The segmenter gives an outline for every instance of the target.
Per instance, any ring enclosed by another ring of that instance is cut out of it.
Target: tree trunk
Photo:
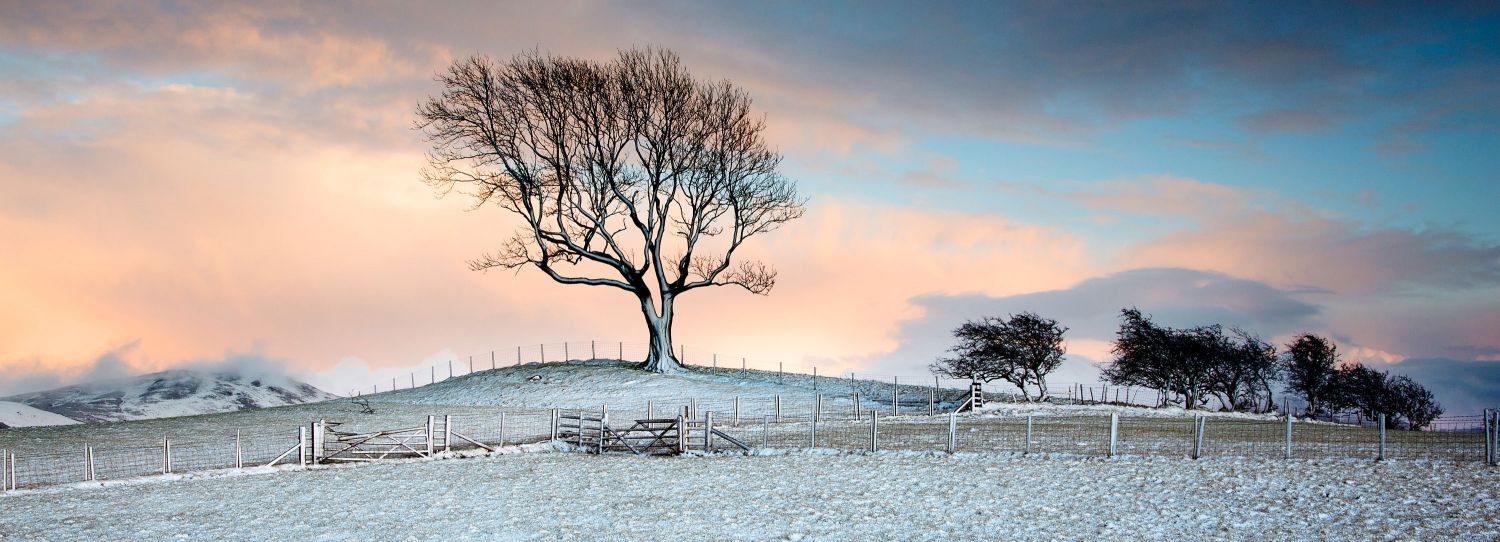
[[[663,298],[661,314],[657,314],[651,299],[648,297],[642,300],[642,308],[649,332],[649,354],[643,365],[644,370],[657,373],[675,373],[681,371],[682,367],[674,357],[671,336],[671,331],[673,315],[673,300],[669,297]]]

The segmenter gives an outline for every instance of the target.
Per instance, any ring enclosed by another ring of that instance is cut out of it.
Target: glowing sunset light
[[[764,261],[779,272],[768,296],[709,288],[681,298],[672,336],[696,364],[713,353],[765,367],[932,378],[927,366],[952,343],[951,328],[967,319],[1032,310],[1069,327],[1069,355],[1054,382],[1094,382],[1109,353],[1121,307],[1136,306],[1172,326],[1218,323],[1246,327],[1281,345],[1302,331],[1333,337],[1346,359],[1426,379],[1450,413],[1467,414],[1500,401],[1500,152],[1500,12],[1493,7],[1304,5],[1291,14],[1274,5],[1123,7],[1105,17],[1065,5],[953,4],[913,10],[894,5],[580,3],[555,11],[520,4],[463,7],[220,4],[74,5],[23,1],[0,9],[0,397],[110,374],[138,373],[250,354],[339,393],[453,357],[561,341],[647,342],[638,305],[622,290],[559,285],[535,270],[470,272],[466,262],[500,247],[520,223],[502,210],[436,194],[419,180],[431,146],[414,126],[418,104],[443,90],[433,76],[474,53],[504,60],[527,51],[606,62],[632,46],[668,49],[699,79],[731,81],[749,94],[784,174],[807,199],[805,215],[746,244],[742,257]]]

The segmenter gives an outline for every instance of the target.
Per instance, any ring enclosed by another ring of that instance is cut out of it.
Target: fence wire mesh
[[[635,404],[564,410],[468,405],[457,406],[372,403],[368,410],[355,403],[264,409],[253,415],[226,415],[95,425],[0,430],[0,472],[16,472],[0,481],[22,489],[95,480],[105,480],[263,465],[299,446],[298,432],[321,420],[345,434],[426,427],[430,415],[439,431],[450,426],[452,433],[436,445],[435,450],[504,446],[547,441],[557,432],[556,414],[604,415],[613,431],[629,427],[639,419],[713,419],[713,427],[753,448],[957,452],[1102,456],[1224,457],[1321,459],[1330,458],[1483,461],[1487,459],[1485,418],[1478,416],[1441,417],[1421,431],[1385,429],[1372,426],[1241,415],[1117,415],[1102,414],[1021,414],[1004,410],[956,415],[940,409],[931,387],[880,397],[878,387],[858,387],[819,395],[712,398],[659,398]],[[734,443],[720,437],[712,442],[714,450],[738,450]],[[922,401],[901,401],[906,393]]]

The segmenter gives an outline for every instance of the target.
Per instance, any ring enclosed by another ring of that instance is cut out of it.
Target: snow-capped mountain
[[[253,375],[224,372],[211,372],[180,369],[138,376],[87,383],[9,397],[5,399],[86,423],[132,420],[202,414],[321,401],[337,397],[311,385],[283,376]]]

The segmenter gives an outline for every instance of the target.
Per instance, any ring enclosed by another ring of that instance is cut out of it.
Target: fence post
[[[89,448],[86,444],[82,449],[83,463],[83,472],[82,481],[86,482],[91,481],[90,474],[91,469],[89,453]]]
[[[949,421],[947,451],[950,455],[956,452],[956,413],[950,413]]]
[[[1490,463],[1493,465],[1500,461],[1500,409],[1491,409],[1492,428],[1490,432],[1491,440],[1491,459]],[[12,454],[12,461],[14,461],[14,451]],[[12,476],[14,481],[14,472]]]
[[[496,369],[496,352],[492,349],[491,356],[491,368],[492,370]]]
[[[1379,424],[1379,442],[1376,461],[1381,461],[1385,459],[1386,437],[1386,415],[1382,412],[1378,417],[1377,423]]]
[[[1485,438],[1485,460],[1486,464],[1494,464],[1496,458],[1494,436],[1496,429],[1494,421],[1495,411],[1490,409],[1483,410]]]
[[[1204,438],[1205,422],[1205,417],[1198,415],[1195,420],[1194,442],[1192,449],[1192,459],[1197,459],[1200,457]]]
[[[689,435],[684,416],[679,413],[677,417],[677,425],[678,439],[677,444],[678,452],[683,454],[687,449],[687,442]]]
[[[163,438],[163,474],[170,474],[172,471],[171,443],[169,438]]]
[[[1114,457],[1117,453],[1118,431],[1118,413],[1110,413],[1109,438],[1108,457]]]
[[[778,362],[778,385],[783,383],[784,370],[784,366],[783,362]]]
[[[782,419],[782,406],[781,397],[779,394],[774,396],[774,415],[776,423],[781,423]]]
[[[769,424],[770,416],[762,414],[762,447],[768,447],[769,441]]]
[[[591,351],[591,359],[597,359],[597,354],[596,341],[592,340],[590,341]]]
[[[899,377],[893,375],[893,384],[892,407],[892,414],[893,416],[898,414],[899,386]]]
[[[648,399],[647,410],[647,419],[655,419],[654,410],[654,399]]]
[[[444,437],[443,442],[443,451],[447,452],[451,450],[451,427],[452,427],[450,415],[443,415],[443,433]]]
[[[854,392],[852,397],[853,403],[853,418],[857,421],[861,420],[861,414],[860,410],[861,406],[860,395],[858,392]]]
[[[817,444],[817,428],[820,416],[821,406],[821,394],[817,394],[814,399],[813,412],[811,420],[810,441],[810,448],[816,448]]]
[[[747,371],[747,362],[745,357],[742,357],[742,374],[745,374]]]
[[[568,344],[566,341],[563,343],[564,351],[564,355],[562,361],[565,363],[571,359],[569,352]]]
[[[1286,447],[1280,452],[1284,459],[1292,459],[1292,411],[1287,411],[1287,440]]]
[[[713,431],[713,412],[711,411],[705,412],[704,425],[704,435],[703,452],[711,452],[712,437]]]
[[[235,460],[234,464],[236,469],[243,469],[243,458],[242,447],[241,430],[236,428],[234,447]]]
[[[737,427],[740,425],[741,416],[740,401],[740,396],[736,395],[733,399],[733,425]]]
[[[870,451],[874,452],[878,451],[878,424],[877,420],[878,416],[878,411],[874,409],[871,409],[870,440]]]
[[[10,471],[9,467],[10,457],[10,452],[7,450],[0,450],[0,492],[10,491]]]
[[[10,485],[8,489],[15,490],[18,488],[18,478],[16,470],[16,463],[17,457],[16,453],[13,451],[8,454],[8,456],[5,467],[6,472],[8,475]]]
[[[435,417],[432,415],[428,415],[426,420],[425,433],[426,439],[426,454],[430,457],[434,451],[435,431]]]
[[[299,426],[298,441],[298,458],[299,466],[306,466],[307,462],[307,426]]]
[[[1033,437],[1033,416],[1028,415],[1026,419],[1026,440],[1023,453],[1028,454],[1031,452]]]
[[[936,388],[929,390],[929,416],[934,415],[935,411],[935,396]]]
[[[692,419],[698,419],[697,402],[697,398],[691,398],[689,407],[689,417]]]
[[[715,352],[712,357],[712,364],[713,368],[717,368],[717,355]]]
[[[599,431],[597,445],[597,453],[602,455],[605,447],[604,445],[606,433],[608,414],[607,404],[601,404],[601,414],[599,424]]]
[[[559,429],[559,412],[557,408],[553,408],[551,411],[551,418],[550,439],[555,441],[558,437]]]

